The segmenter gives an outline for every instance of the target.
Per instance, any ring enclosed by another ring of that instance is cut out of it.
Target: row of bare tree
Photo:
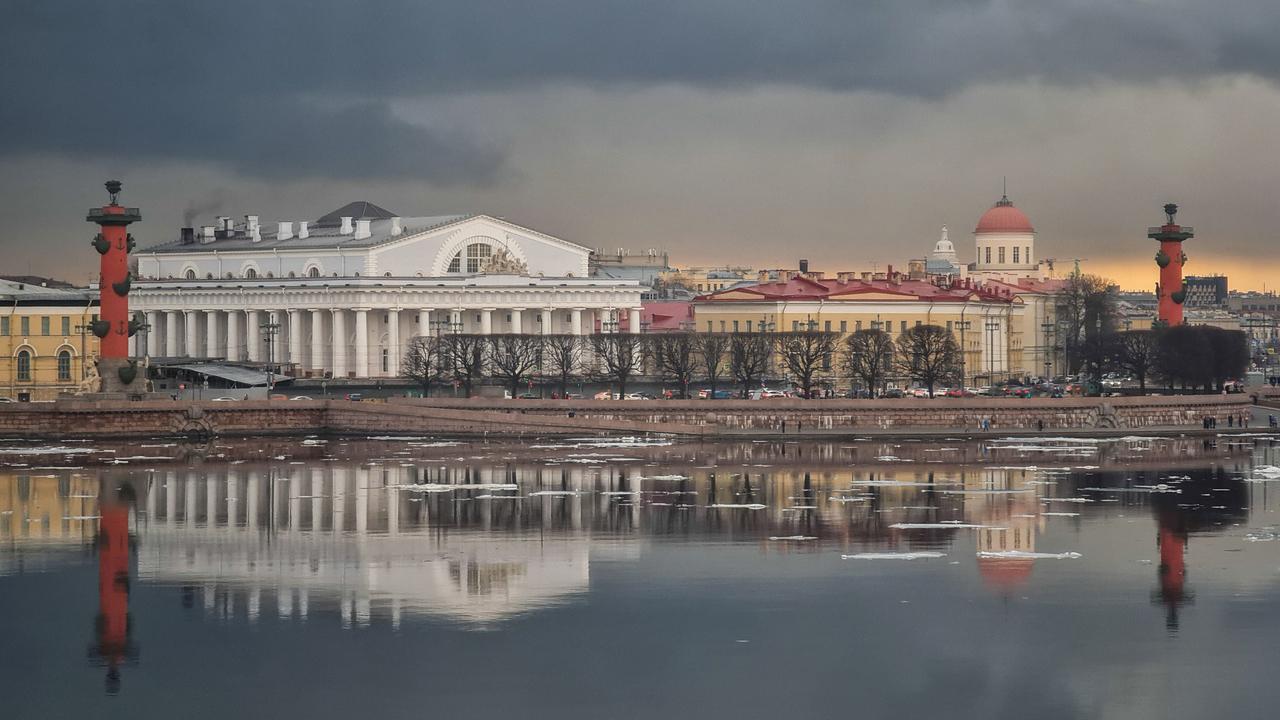
[[[415,337],[409,342],[401,374],[416,381],[427,395],[434,386],[453,384],[470,396],[476,383],[486,378],[501,382],[515,398],[521,387],[536,378],[555,383],[563,397],[573,379],[586,378],[611,382],[620,396],[636,376],[655,375],[676,386],[681,396],[690,397],[690,386],[697,380],[707,385],[713,397],[719,386],[733,384],[745,395],[769,378],[785,374],[805,397],[814,397],[822,379],[845,379],[876,396],[891,377],[904,377],[932,389],[939,384],[956,381],[962,372],[961,350],[950,332],[934,324],[909,328],[895,340],[882,330],[860,330],[844,337],[837,333],[813,330],[778,333],[700,333],[688,331],[650,334],[542,335],[505,334],[493,335],[457,334]]]

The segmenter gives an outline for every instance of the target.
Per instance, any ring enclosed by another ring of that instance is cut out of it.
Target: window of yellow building
[[[64,336],[69,336],[71,333],[71,318],[68,316],[63,316],[61,319],[61,334]]]
[[[30,318],[23,315],[20,320],[21,335],[25,337],[30,335]]]
[[[10,333],[10,318],[6,316],[4,317],[0,317],[0,336],[8,336]]]
[[[58,381],[70,381],[71,377],[71,354],[69,350],[64,349],[58,353],[57,360]]]
[[[24,349],[18,352],[17,357],[17,381],[31,381],[31,354],[28,350]]]
[[[45,316],[40,318],[41,334],[43,336],[49,336],[51,328],[51,317]]]
[[[733,323],[733,330],[734,332],[738,332],[740,331],[739,322],[738,320],[734,320]]]

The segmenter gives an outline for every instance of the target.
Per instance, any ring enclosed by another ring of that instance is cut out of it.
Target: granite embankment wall
[[[498,412],[518,406],[525,414],[565,417],[572,411],[576,417],[597,420],[633,420],[659,428],[667,426],[711,426],[720,431],[778,431],[785,420],[789,429],[832,431],[848,428],[851,432],[900,429],[975,430],[983,418],[990,421],[992,429],[1018,430],[1047,429],[1189,427],[1199,429],[1205,416],[1217,417],[1226,428],[1228,415],[1246,413],[1250,400],[1246,395],[1224,395],[1109,398],[963,398],[809,401],[789,399],[746,401],[730,400],[618,401],[493,400],[489,399],[393,399],[391,405]]]
[[[1149,398],[967,399],[701,401],[590,401],[395,399],[389,402],[351,402],[342,400],[202,402],[160,400],[135,402],[62,400],[52,403],[0,404],[0,437],[64,438],[85,437],[143,438],[170,435],[203,435],[400,434],[527,436],[669,433],[695,437],[715,437],[779,432],[786,421],[788,432],[974,431],[982,419],[989,419],[994,431],[1036,430],[1041,422],[1046,430],[1200,427],[1205,416],[1218,417],[1225,428],[1227,415],[1247,412],[1248,397],[1211,395]]]

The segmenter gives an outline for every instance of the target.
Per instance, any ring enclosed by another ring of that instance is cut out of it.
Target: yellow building
[[[99,484],[96,476],[72,470],[56,470],[37,472],[0,472],[0,542],[10,545],[23,542],[80,544],[92,541],[96,533],[97,503]]]
[[[951,330],[963,352],[965,385],[982,384],[1035,374],[1023,361],[1024,302],[1008,288],[983,286],[961,281],[945,284],[906,279],[896,274],[885,280],[862,280],[847,272],[830,279],[817,272],[782,281],[728,289],[695,298],[693,305],[696,330],[710,332],[796,331],[809,328],[846,334],[865,329],[882,329],[895,339],[912,326],[931,324]]]
[[[98,338],[91,333],[90,322],[97,319],[97,298],[91,291],[35,281],[0,279],[0,397],[15,401],[54,400],[60,392],[75,392],[93,370],[99,347]]]
[[[725,289],[743,282],[757,279],[755,271],[747,268],[726,266],[713,268],[703,267],[694,267],[668,270],[659,275],[660,282],[668,286],[680,286],[694,293],[709,293]]]

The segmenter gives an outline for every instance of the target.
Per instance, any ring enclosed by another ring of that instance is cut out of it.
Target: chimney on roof
[[[341,221],[340,234],[345,235],[352,234],[353,230],[352,221],[354,217],[348,216],[342,216]]]
[[[211,226],[202,226],[201,231],[201,239],[202,243],[210,243],[214,241],[215,237],[215,227],[210,225]]]
[[[290,221],[280,221],[278,225],[277,240],[290,240],[293,236],[293,223]]]
[[[799,259],[799,272],[803,274],[809,272],[809,264],[807,259]]]
[[[181,227],[180,243],[184,245],[195,244],[194,227]]]
[[[259,242],[261,238],[259,222],[259,216],[255,215],[245,215],[246,225],[246,231],[252,242]]]
[[[371,220],[367,219],[360,219],[355,221],[354,239],[368,239],[371,235]]]
[[[400,216],[394,216],[390,218],[391,224],[390,235],[393,237],[398,236],[403,233],[402,221]]]
[[[298,238],[301,239],[307,239],[309,235],[308,221],[299,221]]]

